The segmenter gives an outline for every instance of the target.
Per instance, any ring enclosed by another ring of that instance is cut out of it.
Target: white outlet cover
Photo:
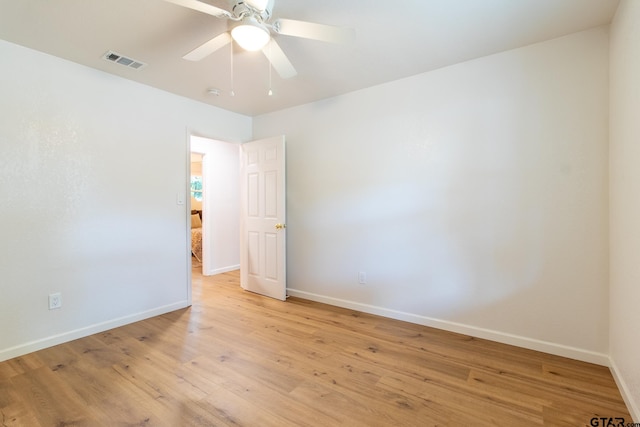
[[[50,294],[48,299],[49,305],[49,310],[58,309],[62,307],[62,300],[61,293],[53,293],[51,294]]]

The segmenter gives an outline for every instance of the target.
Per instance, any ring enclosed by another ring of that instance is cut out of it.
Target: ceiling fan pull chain
[[[272,96],[273,95],[272,86],[272,68],[273,68],[271,60],[272,56],[272,45],[273,41],[271,39],[269,42],[269,57],[267,63],[268,61],[269,73],[269,85],[268,96]]]
[[[231,41],[230,44],[230,75],[231,87],[230,96],[234,97],[235,96],[234,87],[234,68],[233,45],[233,41]]]

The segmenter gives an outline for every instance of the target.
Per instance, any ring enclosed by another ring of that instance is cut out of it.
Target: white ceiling
[[[269,64],[261,52],[245,52],[235,47],[234,66],[234,96],[230,96],[231,83],[230,48],[226,46],[200,62],[194,63],[180,58],[187,52],[227,29],[226,21],[160,0],[0,0],[0,38],[164,90],[246,115],[253,116],[330,97],[428,71],[467,60],[546,40],[609,23],[616,9],[619,0],[287,0],[275,0],[273,16],[355,28],[357,40],[354,45],[346,46],[276,35],[278,42],[298,71],[297,77],[285,81],[272,72],[273,96],[269,96]],[[105,61],[101,58],[108,49],[146,63],[146,68],[135,70]],[[206,0],[210,4],[229,9],[229,0]],[[220,96],[208,94],[210,88],[220,89]]]

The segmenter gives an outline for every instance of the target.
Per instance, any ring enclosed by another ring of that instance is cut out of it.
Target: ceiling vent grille
[[[112,51],[107,51],[103,57],[104,60],[122,65],[127,67],[132,68],[137,70],[145,67],[147,64],[124,56]]]

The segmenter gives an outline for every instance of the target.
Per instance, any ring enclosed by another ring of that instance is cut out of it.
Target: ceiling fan
[[[231,30],[215,37],[189,52],[182,58],[193,61],[199,61],[226,45],[234,41],[244,49],[252,51],[262,50],[280,77],[284,79],[293,77],[298,74],[281,48],[273,38],[271,32],[282,35],[298,37],[335,43],[347,43],[355,40],[355,33],[353,29],[288,19],[277,19],[271,22],[274,0],[233,0],[231,12],[197,0],[165,0],[165,1],[214,16],[231,21]]]

